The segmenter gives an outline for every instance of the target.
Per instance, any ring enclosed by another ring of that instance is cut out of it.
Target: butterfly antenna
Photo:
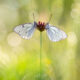
[[[48,22],[50,22],[52,18],[52,14],[51,14]]]
[[[33,12],[33,19],[35,22],[35,16]]]

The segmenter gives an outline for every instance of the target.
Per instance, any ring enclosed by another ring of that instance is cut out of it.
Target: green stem
[[[41,80],[41,76],[42,68],[42,32],[40,32],[40,80]]]

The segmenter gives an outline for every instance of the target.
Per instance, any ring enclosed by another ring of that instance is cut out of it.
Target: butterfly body
[[[42,31],[46,30],[48,36],[51,41],[56,42],[61,40],[67,38],[67,36],[65,32],[61,30],[56,27],[49,24],[50,23],[44,24],[46,23],[42,22],[39,21],[38,23],[36,22],[23,24],[15,27],[14,30],[17,34],[19,34],[22,38],[29,39],[31,38],[35,30],[37,29],[41,32],[44,32]]]

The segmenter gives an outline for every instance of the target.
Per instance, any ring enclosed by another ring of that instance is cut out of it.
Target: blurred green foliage
[[[34,21],[33,14],[34,12],[35,20],[37,21],[42,20],[40,21],[48,22],[51,14],[53,15],[51,19],[50,24],[54,25],[65,31],[67,33],[68,37],[67,39],[55,43],[50,41],[47,36],[45,31],[43,32],[42,43],[42,68],[42,80],[80,80],[80,0],[0,0],[0,80],[40,80],[40,75],[39,77],[40,71],[40,60],[39,62],[40,54],[40,32],[36,30],[33,37],[29,40],[24,40],[13,31],[14,27],[20,24],[29,23]]]

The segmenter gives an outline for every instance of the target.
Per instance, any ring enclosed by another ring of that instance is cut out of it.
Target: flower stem
[[[41,76],[42,70],[42,32],[40,32],[40,80],[41,80],[42,74]]]

